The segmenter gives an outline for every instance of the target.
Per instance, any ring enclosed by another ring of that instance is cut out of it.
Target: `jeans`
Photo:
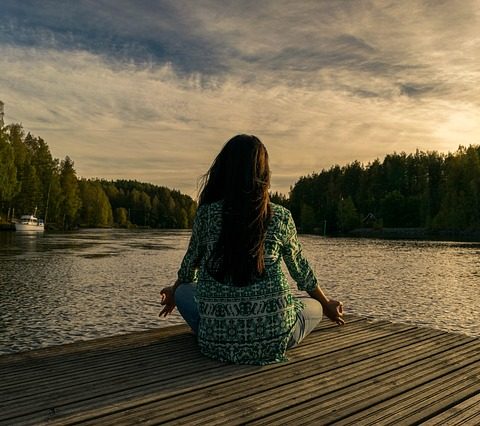
[[[198,310],[198,306],[195,299],[196,291],[196,284],[186,283],[181,283],[176,289],[175,294],[174,292],[175,302],[178,310],[181,315],[196,335],[198,334],[198,330],[200,318]]]
[[[318,325],[322,318],[323,312],[321,304],[317,301],[308,297],[299,298],[305,306],[303,310],[297,313],[297,317],[291,338],[288,344],[288,349],[297,345]],[[195,300],[196,288],[196,284],[187,283],[183,283],[175,290],[175,302],[178,310],[184,319],[196,335],[198,333],[199,322],[200,318],[197,303]]]

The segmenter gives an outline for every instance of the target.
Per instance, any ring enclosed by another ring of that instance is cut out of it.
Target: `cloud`
[[[421,96],[426,93],[430,92],[434,90],[434,86],[425,85],[411,84],[405,83],[401,83],[398,85],[400,90],[400,94],[405,95],[410,97],[414,97]]]
[[[0,28],[0,41],[19,46],[75,51],[80,50],[122,61],[140,63],[172,63],[178,72],[191,72],[214,73],[223,69],[219,56],[217,40],[208,38],[208,33],[195,30],[198,26],[194,18],[184,12],[179,2],[161,1],[148,1],[136,2],[120,0],[112,1],[96,1],[84,0],[76,2],[46,1],[39,8],[37,2],[28,0],[20,2],[6,0],[2,7],[4,14]],[[184,4],[188,11],[190,6]]]
[[[46,139],[56,157],[72,156],[80,175],[113,178],[131,178],[174,187],[194,195],[197,178],[204,173],[223,143],[236,133],[256,133],[268,146],[272,163],[274,190],[287,191],[299,176],[353,160],[368,161],[394,151],[435,150],[444,151],[479,141],[480,95],[478,84],[480,73],[478,22],[480,18],[478,3],[410,1],[406,3],[370,1],[296,2],[294,7],[288,1],[236,2],[201,1],[197,2],[133,2],[122,1],[75,2],[68,9],[63,2],[45,1],[41,9],[26,2],[5,1],[5,17],[0,27],[0,98],[6,103],[6,120],[23,122],[27,129]]]

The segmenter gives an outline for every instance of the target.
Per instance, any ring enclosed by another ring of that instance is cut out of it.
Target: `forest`
[[[271,194],[271,200],[289,208],[300,231],[306,233],[345,234],[356,228],[424,228],[429,230],[480,231],[480,146],[472,145],[468,147],[460,146],[456,152],[445,154],[436,152],[394,153],[366,164],[355,161],[344,166],[336,165],[298,180],[291,189],[288,197],[279,193]],[[48,146],[43,139],[26,132],[20,124],[11,124],[0,129],[0,222],[10,221],[15,216],[31,213],[36,209],[38,217],[44,218],[50,229],[70,229],[80,227],[111,227],[191,228],[196,210],[196,201],[178,191],[155,185],[128,180],[83,179],[77,177],[73,161],[67,156],[64,160],[53,159]]]
[[[460,146],[456,152],[445,154],[435,152],[395,153],[385,156],[382,162],[378,159],[365,165],[355,161],[344,166],[336,165],[326,170],[299,179],[291,189],[288,200],[276,194],[278,201],[289,207],[296,222],[303,232],[314,232],[332,234],[343,234],[355,228],[424,228],[429,230],[468,231],[480,231],[480,146],[472,145],[468,147]]]
[[[43,139],[26,132],[20,124],[11,124],[0,128],[0,222],[7,222],[23,214],[32,214],[35,210],[37,217],[44,219],[49,229],[73,229],[79,227],[112,227],[191,228],[197,204],[188,196],[169,188],[127,180],[110,181],[99,179],[88,179],[78,178],[71,158],[67,157],[60,161],[52,157],[49,147]]]

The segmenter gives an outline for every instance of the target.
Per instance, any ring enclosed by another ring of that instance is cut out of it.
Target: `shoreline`
[[[467,242],[480,242],[480,230],[450,230],[446,229],[440,230],[434,230],[426,228],[382,228],[378,229],[370,228],[358,228],[345,233],[323,235],[319,232],[303,232],[298,229],[298,235],[304,235],[325,236],[331,238],[360,238],[375,239],[398,240],[438,241]],[[72,230],[83,230],[90,229],[94,230],[103,229],[144,230],[161,229],[172,229],[170,228],[159,228],[137,227],[128,228],[120,227],[80,227]],[[0,223],[0,232],[16,232],[14,223]],[[69,232],[53,228],[47,228],[46,231],[63,232]],[[174,228],[174,230],[190,230],[192,229]]]
[[[370,228],[358,228],[345,233],[329,234],[324,236],[334,238],[359,238],[374,239],[397,240],[439,241],[466,242],[480,242],[480,230],[475,230],[471,231],[465,230],[450,230],[446,229],[440,230],[434,230],[426,228],[382,228],[378,229]],[[309,235],[322,236],[322,233],[310,232],[304,232],[299,231],[299,235]]]
[[[433,230],[426,228],[384,228],[380,229],[364,228],[358,228],[347,233],[346,236],[369,238],[392,239],[403,239],[441,241],[479,242],[480,242],[480,230],[471,231],[463,230]]]

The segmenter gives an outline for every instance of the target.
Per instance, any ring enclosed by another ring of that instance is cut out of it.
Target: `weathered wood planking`
[[[325,322],[298,347],[289,352],[290,360],[286,363],[263,366],[240,366],[218,363],[199,354],[194,337],[184,325],[82,342],[0,357],[0,424],[10,425],[67,424],[186,424],[190,425],[241,424],[330,424],[341,425],[424,424],[429,425],[454,424],[475,425],[480,423],[480,339],[412,326],[350,317],[347,326],[337,327]]]

